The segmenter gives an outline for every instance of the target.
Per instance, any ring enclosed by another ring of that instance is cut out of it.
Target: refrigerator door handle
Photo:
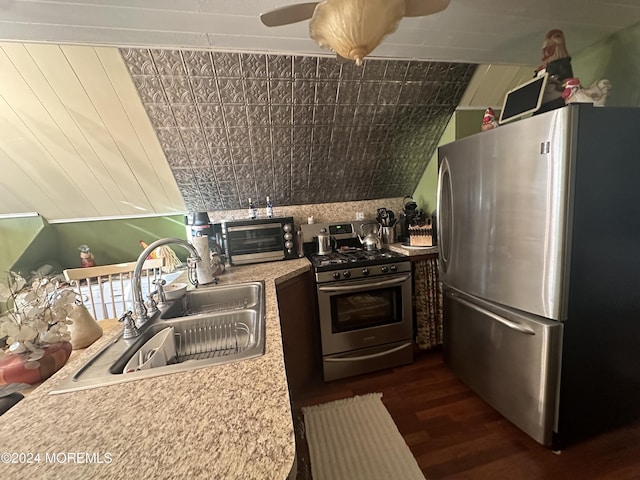
[[[439,237],[438,242],[440,246],[439,250],[441,269],[444,274],[448,271],[449,263],[451,256],[453,232],[453,196],[451,174],[449,163],[445,156],[440,165],[438,174],[437,197],[437,221],[438,223],[437,228]]]
[[[528,335],[535,335],[535,331],[519,323],[502,317],[488,310],[470,302],[452,293],[448,292],[447,295],[451,298],[467,307],[493,319],[509,328]]]

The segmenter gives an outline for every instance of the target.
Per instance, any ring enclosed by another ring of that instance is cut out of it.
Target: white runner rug
[[[353,397],[316,406],[302,408],[304,419],[310,456],[311,470],[313,480],[388,480],[392,479],[421,480],[425,479],[416,461],[381,399],[382,393],[373,393],[366,395]]]

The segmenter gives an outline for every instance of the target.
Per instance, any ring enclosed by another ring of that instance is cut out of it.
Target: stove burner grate
[[[345,248],[344,247],[325,255],[312,254],[310,258],[313,264],[317,268],[327,268],[344,266],[347,267],[352,267],[370,265],[377,263],[386,263],[392,261],[404,261],[406,256],[387,250],[369,251],[353,247]]]

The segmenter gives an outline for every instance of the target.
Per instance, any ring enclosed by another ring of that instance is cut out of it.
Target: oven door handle
[[[393,278],[395,279],[371,283],[367,283],[366,285],[344,286],[321,286],[317,289],[322,292],[339,292],[360,291],[371,288],[376,287],[380,287],[389,286],[393,285],[400,284],[410,279],[410,275],[402,275],[404,276]]]
[[[264,224],[255,224],[244,226],[227,226],[227,232],[242,232],[256,230],[264,230],[268,229],[275,228],[281,229],[281,224],[277,223],[268,223]]]
[[[393,348],[393,349],[367,355],[354,357],[344,357],[342,358],[338,357],[334,357],[324,358],[323,361],[328,362],[350,362],[371,359],[384,356],[389,355],[396,352],[406,348],[412,344],[410,343],[405,343],[401,345]]]

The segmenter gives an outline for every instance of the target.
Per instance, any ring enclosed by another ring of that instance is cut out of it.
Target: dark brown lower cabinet
[[[285,365],[290,394],[294,400],[309,382],[322,376],[322,366],[319,328],[317,316],[315,283],[310,269],[301,274],[277,284],[276,288],[283,343]]]

